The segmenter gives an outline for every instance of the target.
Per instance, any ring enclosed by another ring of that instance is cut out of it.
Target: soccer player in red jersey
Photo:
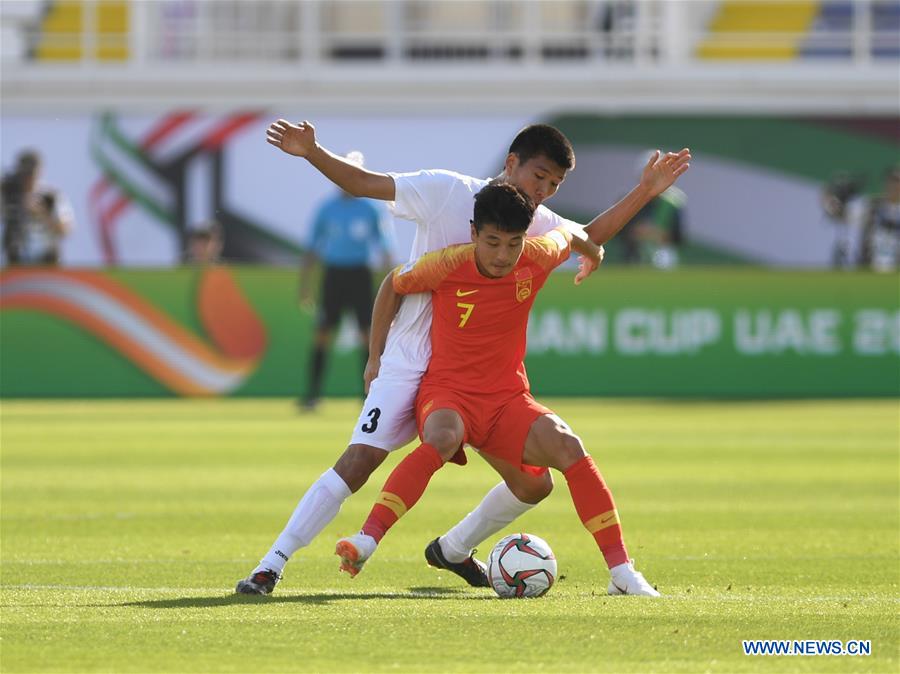
[[[535,208],[527,195],[509,184],[491,183],[476,194],[471,244],[452,246],[430,253],[393,272],[392,283],[396,307],[402,294],[432,292],[432,358],[420,387],[415,409],[422,444],[400,462],[390,476],[359,534],[341,539],[336,546],[342,569],[355,577],[391,526],[420,499],[432,475],[448,461],[465,464],[464,442],[478,448],[484,459],[502,475],[509,466],[538,474],[554,467],[565,475],[577,513],[599,547],[612,574],[607,593],[659,596],[629,560],[612,495],[589,454],[565,422],[531,396],[524,365],[527,319],[535,298],[551,270],[569,258],[571,233],[560,227],[541,237],[525,238]]]

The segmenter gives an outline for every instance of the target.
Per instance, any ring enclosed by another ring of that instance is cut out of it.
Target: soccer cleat
[[[374,538],[362,533],[339,539],[336,545],[335,552],[341,559],[340,570],[349,573],[351,577],[355,577],[361,570],[366,561],[371,557],[377,547],[377,543]]]
[[[472,587],[491,587],[487,576],[485,564],[474,558],[475,549],[463,562],[451,562],[446,559],[441,549],[438,537],[426,547],[424,552],[427,563],[432,567],[449,570],[464,579]]]
[[[615,567],[611,571],[611,579],[608,586],[608,595],[627,595],[657,597],[661,596],[659,592],[652,586],[648,583],[642,574],[634,569],[633,559],[628,562]]]
[[[255,594],[264,595],[271,594],[281,577],[275,570],[263,569],[253,573],[248,577],[239,581],[236,586],[235,592],[239,594]]]

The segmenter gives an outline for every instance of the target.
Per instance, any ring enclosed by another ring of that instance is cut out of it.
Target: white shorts
[[[398,377],[385,373],[384,377],[380,374],[372,383],[350,440],[350,444],[363,444],[376,447],[390,452],[404,446],[417,436],[417,426],[415,416],[415,402],[421,380]]]

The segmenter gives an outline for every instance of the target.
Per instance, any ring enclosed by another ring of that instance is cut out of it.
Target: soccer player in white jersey
[[[367,397],[347,448],[332,468],[324,472],[301,499],[285,527],[253,572],[235,586],[238,593],[270,594],[280,579],[286,562],[296,551],[309,544],[337,514],[343,501],[362,486],[390,452],[403,446],[417,435],[414,405],[420,382],[430,359],[431,304],[428,293],[406,297],[387,335],[371,333],[370,361],[366,371]],[[427,252],[468,241],[475,194],[490,181],[441,170],[383,174],[370,171],[348,162],[317,143],[313,125],[306,121],[295,124],[280,119],[267,128],[267,141],[286,153],[303,158],[343,190],[355,196],[393,201],[395,215],[418,225],[409,260],[416,260]],[[527,235],[538,236],[562,225],[577,235],[572,248],[581,253],[577,237],[585,235],[600,246],[614,236],[648,201],[669,187],[689,166],[690,152],[654,154],[645,167],[639,184],[620,201],[583,226],[560,217],[540,204],[553,195],[576,163],[571,143],[560,131],[546,124],[528,125],[512,140],[500,178],[522,189],[538,207]],[[484,564],[472,556],[472,548],[507,525],[546,497],[553,488],[549,473],[534,475],[514,469],[500,470],[504,481],[491,489],[478,506],[445,535],[431,542],[424,553],[429,564],[455,572],[473,586],[488,586]],[[583,257],[576,284],[592,272],[596,265]],[[374,312],[380,311],[378,295]]]

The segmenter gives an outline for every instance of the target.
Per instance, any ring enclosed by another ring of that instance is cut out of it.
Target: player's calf
[[[366,482],[371,475],[383,462],[389,453],[383,449],[363,444],[350,444],[335,464],[334,470],[344,481],[353,494],[358,491]]]
[[[553,489],[553,480],[549,471],[536,475],[518,470],[519,475],[509,478],[503,477],[511,493],[520,501],[526,504],[535,505],[550,495]]]
[[[367,518],[364,523],[359,534],[342,539],[337,543],[336,552],[342,559],[341,569],[355,576],[389,529],[419,500],[433,474],[443,466],[444,462],[435,448],[423,443],[401,461],[391,473]]]

